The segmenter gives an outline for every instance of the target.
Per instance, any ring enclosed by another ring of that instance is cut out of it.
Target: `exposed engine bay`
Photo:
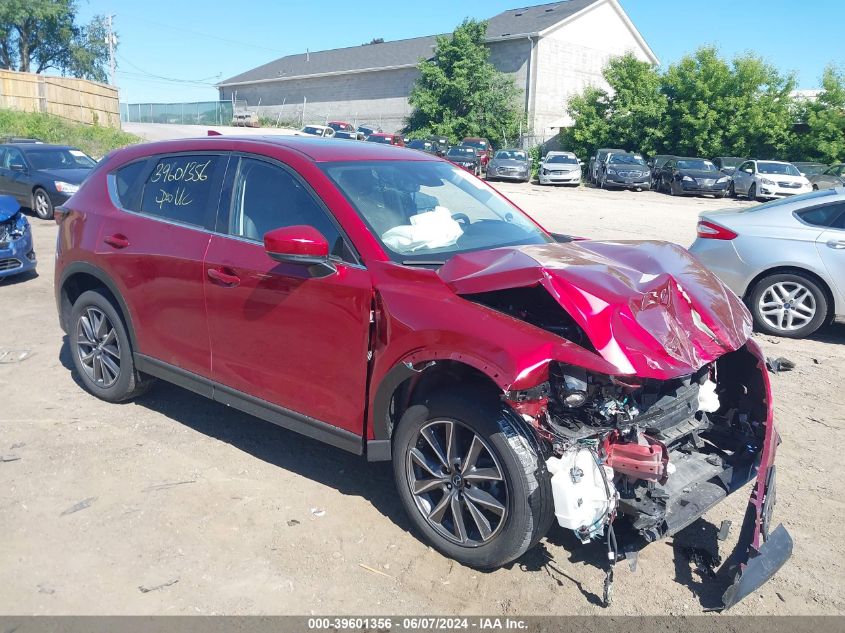
[[[535,429],[548,451],[547,457],[558,524],[573,531],[583,543],[602,538],[606,539],[610,564],[604,598],[609,603],[613,566],[619,555],[612,523],[618,518],[626,521],[648,542],[678,533],[727,496],[756,476],[765,434],[767,414],[766,389],[757,358],[744,346],[684,376],[667,380],[643,379],[636,376],[608,376],[595,374],[580,367],[551,362],[548,382],[527,390],[507,392],[503,398]],[[466,297],[544,329],[593,351],[589,337],[539,285]]]

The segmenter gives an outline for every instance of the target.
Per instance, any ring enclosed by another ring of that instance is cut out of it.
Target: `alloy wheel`
[[[37,191],[34,196],[34,211],[39,218],[48,218],[50,211],[50,202],[46,194],[42,191]]]
[[[120,365],[121,353],[119,341],[114,326],[106,315],[98,307],[90,306],[80,316],[77,323],[77,353],[83,369],[88,377],[99,387],[105,389],[111,387],[119,378],[121,369]]]
[[[453,420],[435,420],[422,427],[417,434],[416,441],[407,454],[407,479],[415,504],[428,525],[449,541],[465,547],[477,547],[492,540],[505,524],[508,512],[508,490],[503,471],[495,455],[486,442],[469,428]]]
[[[772,328],[783,331],[794,331],[802,328],[815,318],[817,309],[816,300],[810,289],[800,283],[791,281],[784,281],[775,283],[766,288],[760,296],[758,304],[758,311],[762,319]]]

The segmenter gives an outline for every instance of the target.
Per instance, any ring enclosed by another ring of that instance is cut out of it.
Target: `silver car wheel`
[[[816,300],[810,289],[800,283],[791,281],[776,282],[765,289],[761,295],[758,304],[758,311],[762,319],[775,330],[788,331],[798,330],[807,325],[815,317],[817,309]]]
[[[507,520],[508,491],[502,468],[489,446],[470,429],[453,420],[435,420],[421,428],[414,444],[407,454],[407,480],[417,508],[429,526],[449,541],[465,547],[476,547],[488,542],[499,532]]]
[[[114,326],[108,318],[99,308],[91,306],[79,317],[77,325],[77,353],[83,369],[88,377],[99,387],[105,389],[111,387],[118,379],[120,375],[120,344]]]

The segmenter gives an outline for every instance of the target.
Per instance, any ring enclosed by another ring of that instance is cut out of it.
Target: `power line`
[[[235,40],[193,30],[153,21],[148,19],[130,15],[131,19],[147,23],[157,27],[169,29],[180,32],[189,33],[198,36],[225,42],[242,46],[254,48],[271,52],[278,54],[285,55],[284,51],[246,42]]]
[[[209,82],[209,80],[215,80],[219,79],[221,75],[219,74],[199,79],[189,79],[168,77],[152,73],[138,66],[124,57],[124,56],[118,53],[117,56],[124,62],[138,71],[144,76],[146,76],[164,81],[183,84],[188,83],[214,86],[214,83]],[[128,71],[120,71],[124,74],[128,74]],[[137,75],[139,73],[133,73]]]

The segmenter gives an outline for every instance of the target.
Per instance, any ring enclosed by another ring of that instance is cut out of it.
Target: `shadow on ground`
[[[163,381],[158,381],[150,391],[132,402],[117,406],[143,406],[205,435],[227,443],[267,463],[334,488],[343,494],[364,498],[402,530],[414,532],[395,491],[391,465],[387,462],[370,463],[363,458],[238,411]],[[625,556],[616,565],[617,574],[630,572],[632,559],[644,546],[674,548],[675,579],[698,597],[704,610],[721,608],[721,596],[728,584],[709,573],[694,554],[718,553],[717,528],[702,518],[667,541],[649,544],[619,519],[615,524],[620,556]],[[581,543],[571,531],[560,528],[555,522],[545,539],[507,567],[517,566],[525,572],[544,572],[560,586],[574,585],[591,605],[603,606],[602,585],[588,587],[566,572],[562,557],[565,551],[568,563],[589,565],[604,571],[607,567],[607,548],[603,537],[586,545]],[[71,371],[74,381],[84,388],[74,369],[66,336],[59,355],[61,364]],[[645,574],[638,572],[647,584]],[[496,570],[477,570],[484,573]]]

